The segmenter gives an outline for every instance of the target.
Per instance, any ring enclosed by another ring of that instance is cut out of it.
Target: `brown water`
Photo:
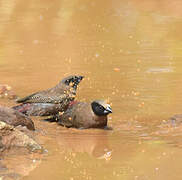
[[[148,1],[140,0],[115,0],[111,1],[107,0],[80,0],[76,1],[56,0],[30,0],[26,1],[20,0],[0,0],[0,84],[10,84],[17,94],[22,97],[36,91],[52,87],[68,74],[80,74],[86,77],[80,85],[77,95],[78,100],[90,101],[94,99],[109,99],[114,113],[109,116],[109,124],[113,129],[112,131],[94,130],[83,130],[65,129],[56,125],[36,120],[37,127],[44,130],[46,138],[42,138],[42,145],[48,149],[48,154],[42,161],[39,166],[23,179],[28,180],[46,180],[53,179],[78,180],[82,179],[89,180],[113,179],[136,180],[161,180],[182,179],[181,165],[182,157],[182,132],[181,128],[163,128],[157,127],[161,122],[178,113],[182,113],[182,38],[181,34],[182,24],[182,0],[152,0]],[[0,103],[8,106],[13,102],[1,99]]]

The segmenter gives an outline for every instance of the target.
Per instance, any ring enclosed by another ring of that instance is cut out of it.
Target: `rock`
[[[0,180],[16,180],[20,179],[20,175],[15,173],[6,173],[8,174],[3,174],[1,175],[0,173]]]
[[[175,115],[171,117],[170,116],[169,123],[173,126],[178,126],[182,124],[182,114],[177,114]]]
[[[21,113],[11,108],[0,106],[0,121],[2,121],[8,124],[16,127],[17,126],[22,125],[20,126],[25,126],[30,130],[35,130],[34,124],[32,120],[28,117]]]
[[[182,114],[177,114],[171,117],[169,118],[172,120],[174,120],[182,122]]]
[[[164,129],[166,133],[167,132],[169,131],[169,128],[173,128],[182,127],[182,114],[177,114],[175,115],[174,115],[167,120],[163,120],[160,125],[159,124],[160,129]]]
[[[27,135],[10,125],[7,124],[1,121],[0,122],[0,152],[2,152],[6,150],[10,149],[14,147],[18,147],[27,148],[32,151],[38,151],[42,150],[42,147],[40,145]]]
[[[13,92],[11,86],[10,86],[6,84],[0,84],[0,98],[1,98],[16,99],[17,97],[17,96],[14,92],[14,90]]]

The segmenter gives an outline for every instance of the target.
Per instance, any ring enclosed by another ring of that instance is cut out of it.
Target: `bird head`
[[[74,88],[76,90],[78,85],[84,77],[85,76],[81,76],[71,75],[73,76],[69,76],[63,79],[61,82],[62,83],[69,86]]]
[[[108,104],[103,100],[96,100],[91,103],[92,109],[95,114],[99,116],[108,115],[110,113],[112,113],[112,110],[110,105]]]

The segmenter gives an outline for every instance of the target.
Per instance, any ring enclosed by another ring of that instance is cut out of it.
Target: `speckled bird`
[[[110,113],[112,113],[112,110],[109,104],[102,100],[96,100],[90,103],[82,102],[72,102],[66,111],[58,117],[58,123],[63,126],[68,127],[73,127],[82,129],[93,128],[102,128],[107,127],[107,115]]]
[[[65,78],[58,83],[55,87],[45,90],[37,92],[23,98],[17,100],[17,103],[21,103],[20,105],[12,107],[15,109],[22,113],[23,113],[29,116],[48,116],[57,114],[57,113],[65,111],[69,104],[69,103],[73,101],[76,95],[76,92],[78,84],[80,83],[83,78],[83,76],[79,76],[73,75]]]

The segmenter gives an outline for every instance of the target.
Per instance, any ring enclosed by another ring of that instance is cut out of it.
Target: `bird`
[[[76,95],[77,85],[81,82],[84,77],[84,76],[71,75],[71,76],[66,77],[58,83],[55,87],[40,91],[32,94],[23,98],[17,100],[17,103],[21,103],[22,104],[12,107],[12,108],[19,111],[20,112],[29,116],[48,116],[57,114],[57,113],[65,111],[69,104],[69,103],[73,101]]]
[[[0,106],[0,121],[2,121],[10,125],[15,126],[15,127],[20,125],[22,126],[26,126],[27,128],[27,129],[31,130],[35,130],[35,127],[33,122],[30,118],[23,114],[19,112],[18,111],[8,107]]]
[[[107,115],[113,112],[110,105],[108,104],[103,100],[94,100],[94,101],[90,103],[84,102],[80,102],[74,101],[71,103],[70,104],[68,108],[65,112],[61,114],[57,117],[58,121],[58,124],[69,128],[72,127],[80,129],[97,128],[103,128],[107,127]]]

